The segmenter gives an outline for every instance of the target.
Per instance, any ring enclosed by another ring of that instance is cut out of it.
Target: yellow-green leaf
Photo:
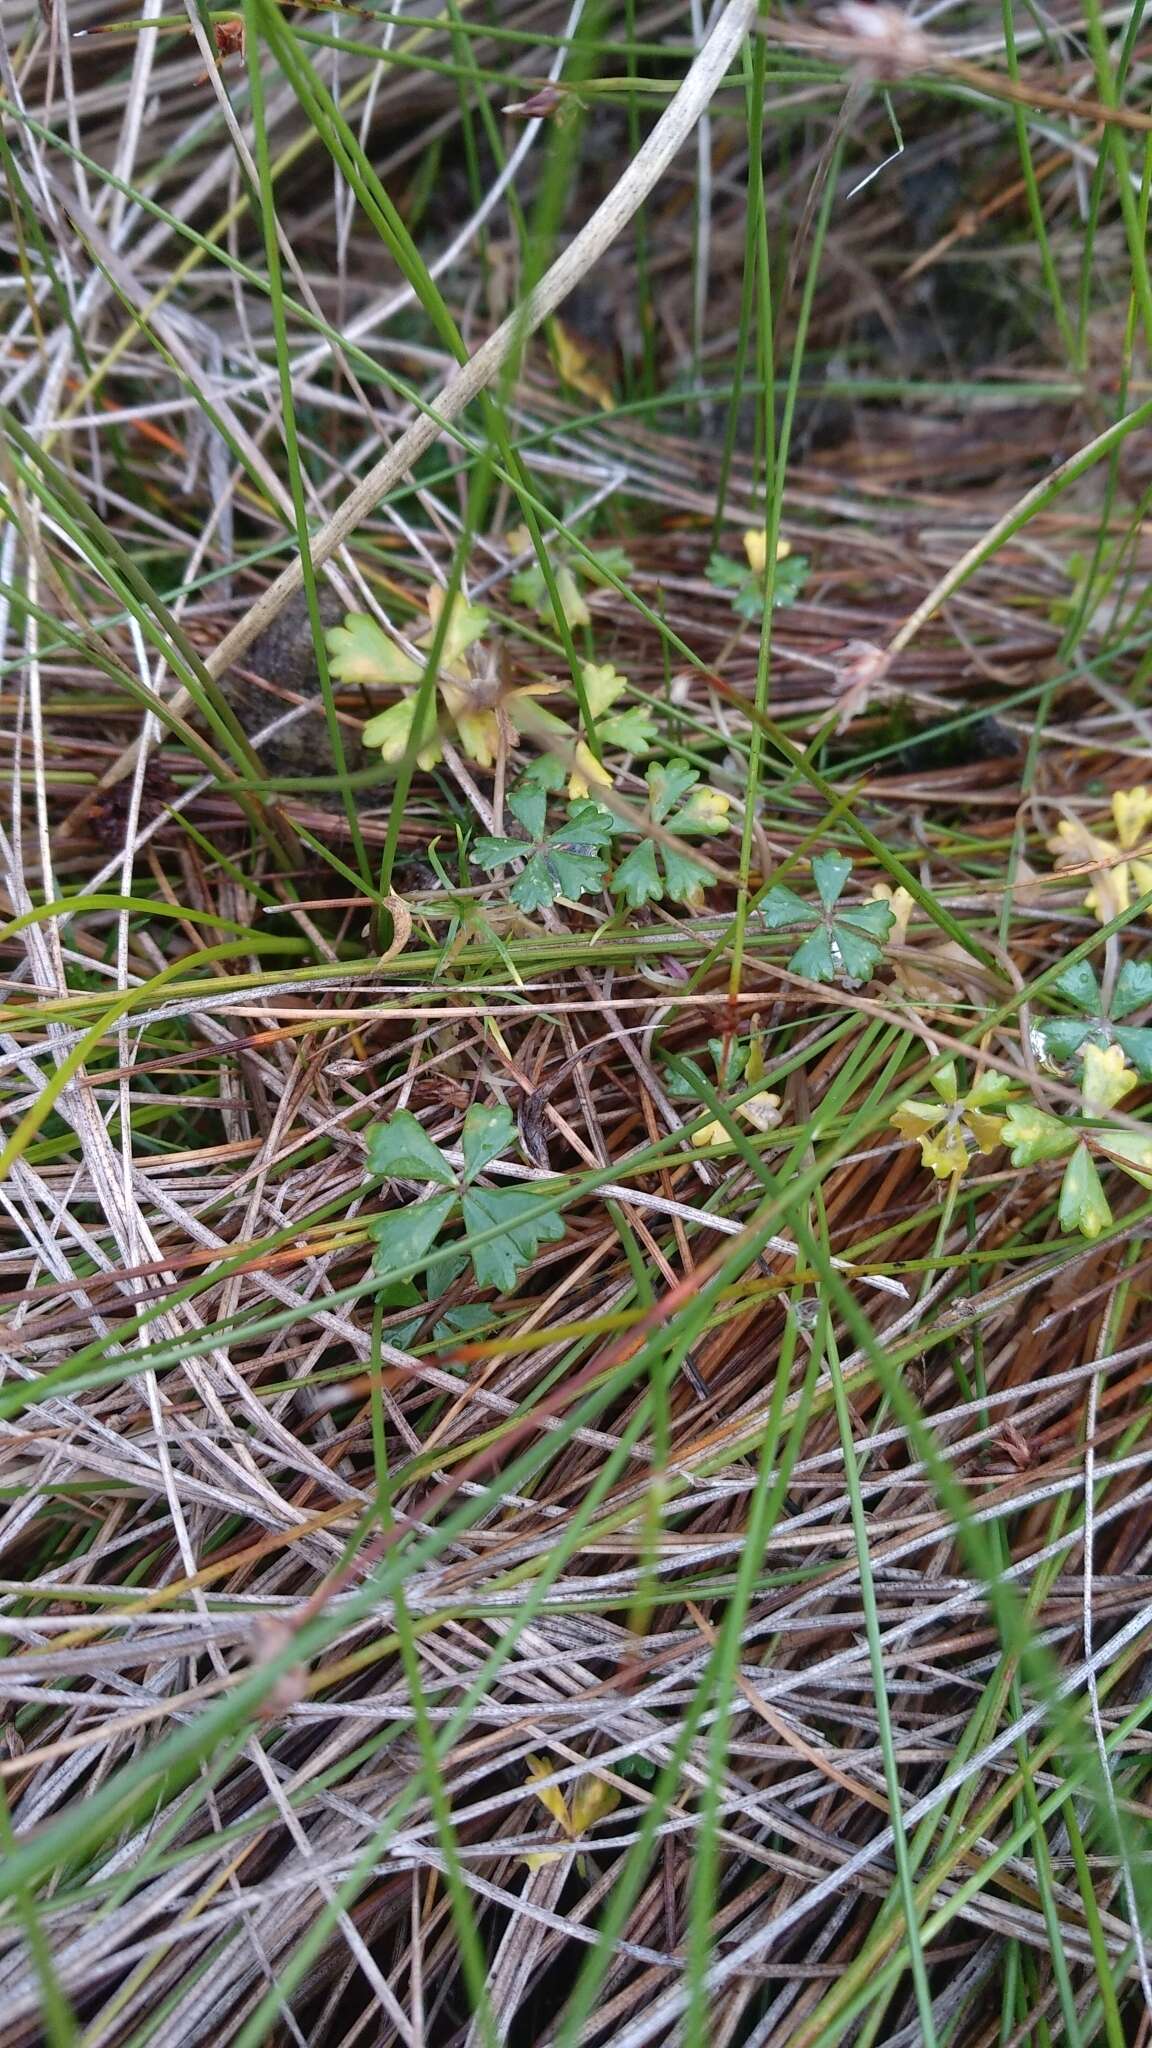
[[[409,686],[420,681],[421,667],[398,647],[369,614],[353,612],[347,615],[344,625],[330,628],[325,635],[331,673],[337,680],[351,684]]]
[[[1152,1189],[1152,1132],[1146,1135],[1138,1131],[1116,1131],[1093,1133],[1097,1148],[1110,1158],[1142,1186]]]
[[[407,752],[418,700],[413,696],[408,696],[367,722],[362,733],[363,745],[379,749],[384,760],[392,764],[400,763]],[[430,705],[416,758],[420,767],[427,771],[441,759],[441,747],[436,729],[435,706]]]
[[[1059,1222],[1064,1231],[1078,1230],[1087,1238],[1094,1239],[1111,1225],[1112,1214],[1094,1163],[1085,1143],[1080,1142],[1069,1160],[1063,1177],[1059,1205]]]
[[[967,1170],[970,1158],[962,1127],[958,1123],[946,1122],[935,1132],[920,1138],[921,1162],[939,1179],[962,1176]]]
[[[918,1142],[932,1129],[943,1120],[944,1112],[937,1104],[910,1099],[900,1105],[890,1118],[890,1122],[903,1137],[910,1141]]]
[[[1118,1044],[1103,1047],[1088,1041],[1083,1050],[1082,1098],[1085,1115],[1092,1117],[1104,1115],[1138,1084],[1138,1075],[1126,1065],[1124,1052]]]
[[[615,703],[627,686],[627,678],[619,674],[611,663],[600,664],[584,663],[581,668],[581,678],[589,714],[595,720]]]
[[[468,669],[463,657],[467,650],[487,632],[491,617],[486,608],[471,604],[458,592],[453,601],[440,658],[441,667],[460,677],[468,676]],[[425,639],[432,640],[444,605],[444,592],[437,585],[428,591],[427,604],[433,631]]]
[[[582,1835],[598,1820],[615,1809],[620,1804],[621,1794],[618,1789],[589,1772],[576,1783],[571,1802],[571,1831],[574,1836]]]
[[[553,1776],[555,1767],[546,1760],[536,1755],[529,1755],[526,1759],[529,1787],[554,1820],[558,1822],[565,1834],[571,1837],[574,1831],[566,1799],[559,1785],[540,1782]]]

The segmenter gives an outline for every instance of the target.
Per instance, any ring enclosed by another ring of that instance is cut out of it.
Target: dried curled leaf
[[[1083,901],[1102,924],[1111,923],[1141,897],[1152,892],[1152,846],[1142,844],[1152,824],[1152,791],[1143,785],[1113,793],[1111,800],[1114,840],[1092,832],[1080,817],[1062,819],[1047,845],[1055,856],[1057,871],[1085,869],[1095,870],[1095,878]]]
[[[620,1805],[621,1795],[618,1789],[592,1773],[584,1773],[575,1782],[569,1800],[558,1785],[545,1782],[554,1775],[555,1767],[539,1756],[530,1755],[526,1758],[529,1788],[570,1841],[578,1840],[601,1818]],[[524,1859],[529,1868],[538,1868],[557,1859],[561,1851],[530,1852]]]

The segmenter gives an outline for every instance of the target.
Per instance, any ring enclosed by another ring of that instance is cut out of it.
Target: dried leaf
[[[552,323],[553,352],[557,370],[562,380],[604,410],[611,411],[616,403],[614,391],[597,359],[603,362],[602,352],[578,334],[557,316]]]

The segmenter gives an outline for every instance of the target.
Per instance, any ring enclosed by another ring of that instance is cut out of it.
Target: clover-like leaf
[[[785,885],[778,884],[768,891],[760,904],[760,916],[766,928],[771,931],[780,930],[810,921],[812,917],[811,907],[806,901]]]
[[[1145,1027],[1132,1027],[1117,1025],[1114,1029],[1115,1040],[1140,1078],[1152,1081],[1152,1029]]]
[[[547,795],[537,783],[521,783],[508,794],[507,807],[513,816],[532,840],[540,841],[544,838],[547,809]]]
[[[1090,962],[1086,958],[1067,967],[1055,978],[1053,988],[1083,1012],[1091,1016],[1099,1012],[1101,1000],[1101,992],[1098,977]]]
[[[467,650],[484,637],[490,626],[490,614],[485,607],[471,604],[460,592],[454,596],[440,654],[440,666],[451,673],[464,677],[468,672],[463,658]],[[425,637],[428,643],[432,643],[445,601],[445,592],[438,586],[432,586],[427,597],[427,605],[433,629]]]
[[[718,836],[730,828],[731,799],[728,793],[699,782],[686,796],[682,805],[668,821],[669,829],[683,837],[705,837]]]
[[[811,865],[813,878],[821,902],[826,910],[831,910],[838,900],[851,873],[853,863],[846,857],[829,853],[814,857]]]
[[[733,607],[740,616],[751,621],[761,618],[764,610],[764,574],[767,556],[767,537],[763,530],[751,530],[743,535],[746,560],[743,564],[717,552],[710,557],[706,573],[714,588],[731,593]],[[772,599],[774,609],[790,605],[796,601],[807,578],[810,558],[792,553],[791,544],[785,540],[778,540]]]
[[[961,1093],[955,1061],[946,1061],[929,1078],[938,1101],[909,1100],[900,1105],[889,1121],[904,1137],[920,1144],[922,1164],[940,1178],[963,1175],[976,1151],[986,1156],[1005,1141],[1003,1112],[1012,1083],[1011,1078],[986,1067],[966,1093]]]
[[[399,1110],[387,1122],[375,1125],[368,1134],[368,1162],[371,1172],[382,1177],[436,1182],[455,1187],[456,1174],[438,1146],[429,1138],[417,1119],[409,1110]]]
[[[453,1210],[457,1198],[454,1190],[387,1213],[372,1219],[371,1229],[375,1242],[375,1266],[382,1273],[393,1273],[418,1262],[434,1243]]]
[[[627,679],[618,673],[611,663],[599,664],[585,663],[581,665],[580,677],[589,714],[597,722],[615,703],[627,687]]]
[[[1112,1213],[1094,1162],[1086,1144],[1081,1140],[1068,1160],[1061,1186],[1058,1214],[1061,1228],[1067,1232],[1076,1230],[1089,1239],[1094,1239],[1112,1224]]]
[[[473,843],[472,858],[489,872],[523,856],[525,864],[510,886],[509,897],[525,913],[546,908],[561,897],[572,902],[603,887],[607,865],[600,850],[612,837],[613,822],[609,813],[593,802],[579,802],[569,807],[567,821],[549,833],[546,828],[547,792],[538,780],[521,782],[508,798],[508,808],[529,833],[528,842],[482,835]]]
[[[680,758],[664,763],[654,763],[648,770],[647,777],[649,809],[656,824],[670,824],[672,813],[699,781],[698,773]]]
[[[490,614],[458,593],[453,597],[439,650],[435,691],[427,694],[415,748],[417,764],[426,771],[441,759],[440,712],[455,728],[467,757],[486,767],[493,765],[501,733],[486,678],[474,675],[468,652],[488,631]],[[413,744],[413,725],[425,663],[404,653],[367,613],[348,613],[343,625],[330,628],[326,637],[332,674],[343,682],[397,686],[410,693],[366,723],[361,737],[368,748],[379,748],[386,762],[399,763]],[[434,585],[426,595],[429,624],[417,637],[416,646],[430,654],[446,602],[445,591]],[[513,698],[555,686],[531,684],[508,694]]]
[[[623,579],[631,574],[633,565],[625,552],[615,547],[590,551],[590,559],[571,551],[562,537],[554,535],[547,543],[547,552],[560,609],[572,629],[589,625],[591,616],[581,587],[585,583],[599,584],[610,581],[612,575]],[[552,600],[544,570],[538,557],[515,574],[509,583],[513,600],[532,610],[546,623],[553,619]],[[521,527],[507,534],[507,544],[513,553],[519,554],[532,544],[528,529]]]
[[[648,811],[653,824],[678,837],[713,837],[729,828],[730,799],[725,793],[701,784],[698,773],[681,759],[666,763],[654,762],[647,771]],[[611,889],[633,908],[664,898],[697,908],[702,902],[710,870],[679,848],[644,840],[616,866]],[[619,833],[631,828],[618,821],[613,828]]]
[[[658,732],[657,724],[641,706],[633,705],[598,722],[598,734],[606,744],[624,753],[642,756],[648,752]]]
[[[469,1239],[493,1228],[501,1233],[488,1243],[469,1246],[477,1284],[504,1292],[514,1286],[518,1273],[532,1262],[541,1243],[562,1241],[564,1234],[563,1219],[553,1210],[531,1215],[532,1210],[540,1211],[541,1195],[538,1189],[504,1188],[493,1190],[472,1186],[463,1195],[463,1220]]]
[[[473,1105],[465,1116],[461,1139],[466,1179],[471,1180],[489,1163],[514,1146],[516,1135],[515,1121],[506,1104]]]
[[[962,1124],[950,1120],[936,1105],[910,1099],[892,1114],[891,1122],[903,1137],[920,1144],[922,1165],[940,1179],[966,1173],[971,1156]]]
[[[1128,960],[1120,968],[1107,1014],[1103,1012],[1101,988],[1094,970],[1086,960],[1065,969],[1054,982],[1054,989],[1083,1014],[1078,1017],[1043,1017],[1034,1029],[1042,1057],[1055,1066],[1068,1066],[1091,1045],[1102,1048],[1116,1044],[1140,1078],[1152,1081],[1152,1027],[1126,1025],[1117,1021],[1152,1003],[1152,963]]]
[[[812,872],[820,904],[814,906],[783,885],[774,885],[762,899],[759,912],[768,930],[780,930],[804,924],[814,927],[789,959],[790,970],[811,980],[829,982],[839,979],[862,983],[871,977],[897,918],[888,903],[874,898],[845,904],[840,900],[853,865],[845,857],[826,853],[812,859]]]

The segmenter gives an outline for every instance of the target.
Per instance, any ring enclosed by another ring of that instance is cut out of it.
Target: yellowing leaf
[[[1057,870],[1094,867],[1099,871],[1084,899],[1085,904],[1102,924],[1110,922],[1128,908],[1131,900],[1129,868],[1116,845],[1091,833],[1080,819],[1063,819],[1047,845],[1055,855]]]
[[[461,708],[453,716],[465,755],[484,769],[491,768],[495,761],[499,745],[499,724],[496,712],[490,708],[468,711]]]
[[[529,1785],[535,1796],[570,1837],[573,1832],[567,1801],[561,1788],[557,1785],[540,1782],[553,1776],[555,1767],[539,1756],[530,1755],[526,1758]]]
[[[944,1113],[937,1104],[909,1099],[902,1104],[891,1116],[890,1122],[905,1139],[918,1142],[942,1120]]]
[[[609,786],[611,780],[584,741],[578,741],[574,749],[573,764],[567,783],[568,795],[574,800],[591,796],[594,789]]]
[[[938,1178],[959,1177],[966,1172],[969,1162],[969,1155],[962,1130],[958,1124],[947,1122],[934,1133],[920,1138],[922,1164]]]
[[[700,1149],[713,1145],[729,1143],[729,1134],[723,1123],[718,1120],[713,1120],[694,1133],[691,1141],[694,1147]]]
[[[700,785],[690,791],[674,822],[678,832],[702,831],[711,835],[727,829],[732,798],[726,793],[707,785]]]
[[[1104,1048],[1089,1041],[1083,1049],[1082,1094],[1084,1114],[1091,1117],[1103,1115],[1137,1085],[1138,1076],[1125,1062],[1124,1052],[1118,1043]]]
[[[347,615],[344,625],[330,628],[325,635],[331,673],[338,680],[351,684],[408,686],[419,682],[422,671],[420,666],[399,648],[368,614],[355,612]]]
[[[1086,1144],[1081,1141],[1069,1160],[1062,1181],[1058,1212],[1061,1228],[1066,1231],[1077,1229],[1088,1239],[1093,1240],[1112,1224],[1112,1214],[1095,1166]]]
[[[780,1121],[780,1095],[767,1091],[761,1091],[740,1105],[740,1113],[758,1130],[762,1132],[775,1127]]]
[[[1004,1118],[1000,1116],[990,1115],[974,1107],[969,1100],[965,1121],[976,1142],[981,1154],[987,1155],[994,1151],[1002,1141]]]
[[[958,1092],[958,1078],[955,1064],[951,1059],[937,1069],[931,1078],[931,1085],[944,1103],[951,1105],[956,1104]]]
[[[490,615],[485,607],[472,605],[458,592],[453,600],[440,658],[440,667],[457,678],[466,679],[470,672],[463,657],[467,649],[483,636],[490,624]],[[444,607],[445,593],[439,586],[433,586],[427,593],[427,607],[432,624],[432,633],[423,636],[424,643],[430,643]]]
[[[590,717],[597,719],[615,703],[627,686],[627,678],[619,674],[611,663],[600,664],[584,663],[581,668],[581,679]]]
[[[385,762],[396,764],[404,759],[409,743],[417,702],[416,696],[408,696],[367,722],[362,733],[363,744],[370,748],[379,748]],[[416,758],[421,769],[428,770],[442,758],[439,738],[436,731],[434,706],[429,706],[430,715],[426,723]]]
[[[768,538],[766,532],[761,529],[750,529],[743,534],[743,544],[750,569],[757,575],[763,575],[766,567]],[[781,537],[776,543],[776,560],[781,561],[788,558],[792,552],[791,543]]]
[[[780,1121],[780,1095],[767,1091],[761,1091],[738,1106],[736,1113],[750,1123],[754,1129],[763,1132],[775,1127]],[[723,1122],[717,1119],[708,1123],[694,1134],[691,1141],[695,1148],[702,1149],[708,1146],[730,1143],[730,1135]]]
[[[574,628],[590,625],[591,615],[573,571],[569,565],[562,563],[554,571],[556,590],[562,612],[570,627]]]
[[[874,885],[871,892],[873,899],[886,902],[893,913],[895,922],[891,937],[901,945],[905,944],[910,921],[915,908],[915,900],[909,891],[901,885],[894,890],[888,884],[880,883]]]
[[[1133,859],[1130,863],[1132,901],[1152,891],[1152,863],[1141,859]]]
[[[892,965],[897,982],[907,995],[926,1005],[941,1005],[941,999],[955,998],[956,981],[950,981],[946,967],[934,966],[914,967],[908,958],[893,952]],[[888,906],[896,920],[888,941],[906,953],[913,950],[909,937],[909,929],[916,905],[912,894],[901,885],[894,889],[885,882],[873,885],[872,898]],[[965,964],[968,956],[953,940],[941,945],[934,937],[933,948],[938,956],[956,960],[959,965]]]
[[[612,410],[616,401],[611,385],[596,361],[599,352],[595,346],[577,334],[558,317],[552,323],[553,352],[557,370],[563,381],[605,410]]]
[[[1005,1118],[1004,1139],[1015,1167],[1028,1166],[1064,1156],[1074,1149],[1077,1133],[1059,1119],[1037,1108],[1033,1102],[1010,1104]]]
[[[941,1104],[912,1100],[900,1105],[889,1120],[902,1136],[920,1144],[922,1164],[940,1179],[963,1175],[975,1150],[987,1156],[1003,1142],[1004,1117],[990,1109],[988,1104],[999,1106],[1012,1082],[1006,1077],[984,1072],[965,1096],[958,1096],[958,1078],[955,1064],[949,1060],[931,1078]]]
[[[1096,1148],[1113,1160],[1145,1188],[1152,1189],[1152,1132],[1147,1135],[1133,1131],[1111,1131],[1094,1133]]]
[[[1135,848],[1152,824],[1152,791],[1143,785],[1138,785],[1129,790],[1114,792],[1110,803],[1119,846],[1126,851]]]
[[[618,1790],[592,1773],[585,1773],[575,1781],[570,1806],[560,1787],[541,1782],[553,1775],[554,1767],[538,1756],[530,1755],[527,1759],[529,1786],[569,1840],[574,1840],[586,1832],[594,1823],[619,1805],[621,1796]],[[549,1850],[525,1854],[524,1862],[534,1870],[558,1859],[560,1851]]]
[[[1002,1105],[1009,1099],[1015,1086],[1013,1076],[985,1066],[964,1099],[968,1105]]]
[[[596,1821],[615,1809],[620,1804],[621,1794],[617,1788],[590,1773],[577,1780],[571,1803],[571,1832],[574,1837],[585,1833]]]

